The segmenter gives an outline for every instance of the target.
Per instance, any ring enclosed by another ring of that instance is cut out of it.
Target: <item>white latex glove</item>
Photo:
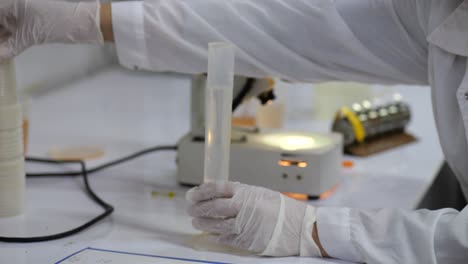
[[[192,189],[187,194],[187,200],[193,204],[189,208],[189,214],[194,217],[193,226],[200,230],[210,233],[210,238],[213,242],[269,256],[291,256],[295,255],[308,256],[321,256],[319,248],[312,239],[312,230],[316,217],[314,208],[304,203],[294,200],[274,191],[259,187],[250,186],[238,183],[227,182],[220,184],[209,183]]]
[[[97,1],[93,2],[79,2],[73,3],[54,0],[0,0],[0,38],[0,61],[10,58],[19,54],[31,46],[48,43],[103,43],[103,37],[100,28],[100,6]]]

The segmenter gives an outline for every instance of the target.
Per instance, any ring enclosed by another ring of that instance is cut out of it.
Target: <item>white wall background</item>
[[[59,88],[65,84],[77,79],[85,77],[97,71],[103,67],[115,61],[108,48],[100,46],[82,45],[71,45],[53,44],[42,46],[34,47],[28,50],[16,58],[16,68],[18,88],[20,92],[32,93],[37,94],[52,89]]]

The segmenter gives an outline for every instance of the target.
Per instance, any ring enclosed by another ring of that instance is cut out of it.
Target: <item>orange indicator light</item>
[[[278,163],[279,166],[286,167],[295,166],[301,168],[306,168],[308,165],[308,163],[304,161],[300,161],[284,160],[279,160]]]
[[[291,161],[283,160],[279,160],[278,163],[278,165],[284,167],[288,167],[292,165]]]

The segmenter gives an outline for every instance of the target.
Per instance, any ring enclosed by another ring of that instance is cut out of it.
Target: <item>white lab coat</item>
[[[237,45],[236,73],[249,76],[278,76],[287,79],[305,81],[340,80],[379,83],[429,84],[432,88],[434,110],[442,146],[447,160],[461,184],[464,194],[468,198],[468,73],[466,65],[468,54],[468,0],[239,0],[147,0],[143,2],[118,2],[113,4],[113,15],[116,44],[120,63],[129,68],[190,73],[206,72],[207,58],[207,42],[228,41]],[[461,212],[452,209],[408,211],[391,209],[369,210],[342,208],[319,208],[317,220],[319,236],[326,251],[333,257],[351,261],[373,263],[468,263],[468,206]]]

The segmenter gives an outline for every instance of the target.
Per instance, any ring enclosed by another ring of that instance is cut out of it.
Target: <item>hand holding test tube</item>
[[[209,43],[208,77],[206,91],[205,105],[206,123],[205,148],[204,182],[227,182],[229,177],[229,170],[231,131],[232,105],[233,97],[234,64],[235,51],[234,46],[228,43]]]

